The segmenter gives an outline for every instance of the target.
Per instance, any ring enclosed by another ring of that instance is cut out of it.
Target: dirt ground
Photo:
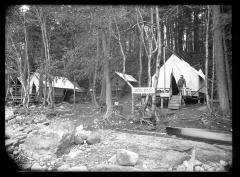
[[[219,130],[230,131],[232,127],[229,119],[221,117],[217,115],[210,115],[206,113],[206,106],[201,104],[187,105],[179,110],[158,109],[158,119],[156,128],[154,131],[147,123],[133,122],[130,116],[131,104],[131,99],[128,97],[124,97],[120,102],[123,106],[123,110],[122,117],[117,116],[110,118],[112,125],[106,125],[101,122],[104,113],[94,109],[91,103],[85,103],[77,104],[74,110],[73,105],[65,102],[58,104],[53,112],[47,113],[47,117],[51,122],[57,119],[74,121],[75,126],[83,125],[83,128],[87,130],[98,131],[101,135],[101,142],[90,146],[84,145],[75,145],[71,147],[71,151],[81,151],[81,153],[76,157],[72,159],[66,158],[64,162],[71,166],[75,166],[79,164],[84,165],[89,169],[90,169],[99,164],[108,164],[108,160],[115,154],[118,149],[126,149],[138,153],[140,159],[136,167],[141,170],[152,171],[182,171],[178,167],[182,165],[183,161],[190,161],[194,155],[194,159],[207,166],[206,169],[214,166],[215,170],[213,171],[224,171],[219,165],[221,160],[231,164],[232,158],[232,146],[211,144],[183,139],[167,135],[165,128],[168,126],[177,127],[200,128],[205,128]],[[157,136],[153,133],[161,134],[161,136]],[[39,109],[37,106],[33,110]],[[66,112],[61,114],[61,111]],[[193,148],[195,153],[193,154]]]

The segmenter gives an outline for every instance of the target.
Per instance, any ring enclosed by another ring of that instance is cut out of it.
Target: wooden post
[[[165,68],[165,47],[164,45],[163,51],[164,65],[164,92],[165,94],[166,81]]]
[[[161,109],[163,109],[163,98],[161,96]]]
[[[132,109],[131,113],[134,114],[134,94],[132,92]]]

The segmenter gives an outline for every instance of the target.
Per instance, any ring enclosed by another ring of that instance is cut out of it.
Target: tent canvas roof
[[[126,80],[130,82],[137,82],[137,81],[133,76],[126,74],[125,73]],[[114,72],[123,79],[124,79],[123,74],[118,72]]]
[[[182,59],[173,54],[169,57],[169,58],[165,63],[165,88],[170,88],[171,76],[172,73],[175,78],[176,82],[178,81],[181,75],[183,75],[186,81],[186,86],[192,90],[192,91],[196,91],[202,86],[204,79],[205,78],[203,73],[201,73],[192,67],[186,62]],[[159,77],[157,88],[164,88],[164,65],[160,68]],[[201,80],[200,82],[199,76],[203,78],[202,82]],[[155,75],[152,76],[152,81],[154,81],[154,77]]]
[[[74,84],[66,78],[64,77],[56,77],[58,76],[54,77],[52,84],[53,88],[72,89],[70,90],[73,90],[74,88]],[[39,73],[35,73],[31,76],[30,83],[31,87],[30,87],[32,90],[32,84],[34,83],[36,87],[37,91],[39,88],[39,81],[40,75]],[[83,92],[84,90],[83,88],[79,87],[77,83],[75,84],[75,90],[78,92]],[[45,84],[45,81],[43,81],[43,84]],[[48,86],[49,86],[48,82],[47,85]],[[31,90],[30,91],[31,93]]]

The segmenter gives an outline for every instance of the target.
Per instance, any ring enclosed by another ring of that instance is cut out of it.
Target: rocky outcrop
[[[21,147],[28,155],[33,157],[34,159],[45,158],[50,157],[48,156],[54,155],[58,156],[66,152],[67,148],[71,146],[73,144],[74,140],[74,135],[75,129],[74,125],[70,122],[65,121],[63,122],[58,121],[51,124],[50,125],[30,133]]]

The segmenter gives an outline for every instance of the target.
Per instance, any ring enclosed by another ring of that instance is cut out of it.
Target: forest
[[[56,113],[61,104],[66,104],[73,109],[63,108],[77,116],[83,116],[87,105],[81,102],[85,100],[91,111],[95,111],[99,118],[94,120],[91,125],[107,124],[113,126],[115,121],[126,119],[130,130],[136,122],[155,127],[150,130],[156,130],[156,125],[164,126],[162,122],[170,116],[168,121],[173,120],[171,113],[165,113],[165,97],[158,93],[161,76],[161,70],[164,66],[164,93],[165,91],[165,64],[173,56],[188,64],[195,73],[201,70],[203,77],[202,82],[204,86],[194,91],[200,101],[200,90],[203,89],[203,102],[199,105],[204,108],[204,113],[199,114],[200,119],[204,118],[214,122],[222,121],[224,127],[233,130],[229,123],[232,119],[232,5],[226,5],[92,5],[17,5],[6,8],[5,16],[5,114],[9,106],[17,110],[18,114],[8,119],[15,120],[18,115],[31,115],[31,110],[37,108],[40,112],[44,110],[48,111],[47,116],[58,116],[62,113]],[[72,84],[71,91],[63,91],[55,89],[55,85],[60,77]],[[154,91],[145,94],[144,98],[139,94],[133,94],[134,88],[150,88]],[[38,90],[34,96],[32,93],[32,81],[35,76],[39,77]],[[72,97],[70,102],[63,101],[57,102],[56,93],[60,93],[58,98]],[[21,92],[19,96],[13,95],[14,90],[18,82]],[[119,87],[119,77],[123,85],[120,91],[114,87]],[[124,107],[123,98],[129,101],[129,105]],[[129,79],[130,75],[136,81],[133,85]],[[182,111],[182,100],[181,96],[179,110]],[[112,83],[116,76],[116,86]],[[114,110],[120,108],[119,114]],[[199,108],[191,108],[193,112]],[[15,99],[20,100],[14,105]],[[174,111],[174,115],[181,116]],[[183,99],[188,107],[187,100]],[[191,83],[187,80],[187,86]],[[179,127],[183,124],[175,124]],[[172,72],[171,77],[171,88],[172,84]],[[140,105],[138,109],[135,105]],[[170,104],[170,95],[168,104]]]

